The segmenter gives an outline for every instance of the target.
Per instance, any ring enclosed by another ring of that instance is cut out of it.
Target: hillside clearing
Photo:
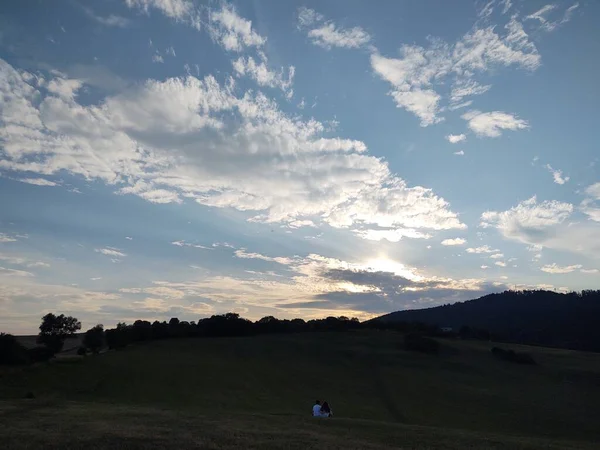
[[[540,348],[527,348],[539,365],[526,367],[495,360],[490,353],[491,344],[478,342],[444,341],[442,355],[434,356],[407,352],[400,349],[401,336],[391,332],[358,332],[260,336],[247,338],[187,339],[149,342],[106,354],[58,361],[45,365],[5,371],[0,385],[1,411],[0,437],[12,447],[21,448],[24,443],[56,442],[59,447],[113,448],[117,441],[121,446],[227,448],[310,448],[324,443],[331,448],[548,448],[591,448],[600,437],[600,355]],[[317,422],[308,416],[315,397],[330,401],[336,417],[329,421]],[[28,391],[35,393],[35,400],[22,400]]]

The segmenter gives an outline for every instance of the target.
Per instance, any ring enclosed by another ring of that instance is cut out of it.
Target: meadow
[[[440,356],[403,351],[401,335],[388,331],[357,331],[353,332],[310,333],[230,338],[199,338],[153,341],[98,355],[60,357],[50,363],[27,367],[0,369],[0,440],[9,448],[197,448],[225,449],[242,448],[403,448],[462,449],[469,448],[536,449],[541,448],[572,449],[598,448],[600,429],[600,354],[534,347],[504,346],[531,353],[538,365],[524,366],[494,359],[490,352],[492,343],[476,341],[443,340]],[[309,416],[315,398],[329,400],[335,415],[333,419],[314,419]],[[29,391],[35,398],[24,398]]]

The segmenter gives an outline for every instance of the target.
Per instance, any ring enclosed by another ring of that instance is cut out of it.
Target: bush
[[[430,354],[438,354],[440,350],[440,346],[439,342],[433,339],[429,338],[417,333],[410,333],[405,335],[404,340],[404,346],[405,350],[411,351],[415,351]]]
[[[87,350],[86,347],[82,346],[77,349],[77,355],[84,356],[87,354]]]
[[[104,347],[105,337],[105,333],[102,325],[98,324],[92,328],[87,331],[84,336],[83,343],[83,347],[90,349],[93,353],[97,353]]]
[[[535,365],[536,363],[532,356],[526,353],[518,353],[511,349],[504,349],[497,347],[493,347],[491,350],[493,356],[498,359],[519,364]]]
[[[50,360],[54,355],[53,350],[46,347],[38,346],[28,350],[28,355],[32,363],[33,362],[44,362]]]
[[[21,344],[18,341],[13,335],[2,333],[0,333],[0,365],[26,364],[29,360],[26,348]]]

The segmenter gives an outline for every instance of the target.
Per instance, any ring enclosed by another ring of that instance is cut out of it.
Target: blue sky
[[[600,277],[600,155],[596,135],[600,96],[596,78],[600,68],[599,3],[592,1],[560,2],[504,0],[447,2],[277,1],[232,2],[179,0],[71,1],[5,1],[0,7],[0,330],[16,333],[34,333],[42,315],[49,311],[73,314],[87,327],[145,318],[163,320],[175,316],[189,320],[234,310],[253,320],[270,314],[281,318],[344,315],[365,318],[399,309],[428,307],[476,297],[509,288],[598,289]]]

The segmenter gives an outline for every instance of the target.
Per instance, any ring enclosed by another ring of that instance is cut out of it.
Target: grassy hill
[[[46,442],[58,448],[188,448],[388,448],[593,448],[600,435],[600,355],[542,348],[529,349],[539,365],[521,366],[491,358],[489,343],[444,341],[442,354],[437,356],[410,353],[400,349],[401,336],[392,332],[361,331],[345,333],[314,333],[237,338],[187,339],[156,341],[85,358],[62,358],[45,365],[4,370],[0,379],[0,440],[12,448],[36,448]],[[312,419],[309,415],[314,398],[328,399],[336,416],[332,420]],[[27,391],[34,392],[36,399],[22,399]]]
[[[600,352],[600,291],[589,290],[580,292],[560,293],[550,291],[539,290],[535,291],[508,291],[492,294],[473,300],[424,309],[397,311],[372,320],[372,322],[388,323],[401,322],[416,322],[444,327],[451,327],[458,331],[462,325],[486,330],[499,340],[528,344]]]

